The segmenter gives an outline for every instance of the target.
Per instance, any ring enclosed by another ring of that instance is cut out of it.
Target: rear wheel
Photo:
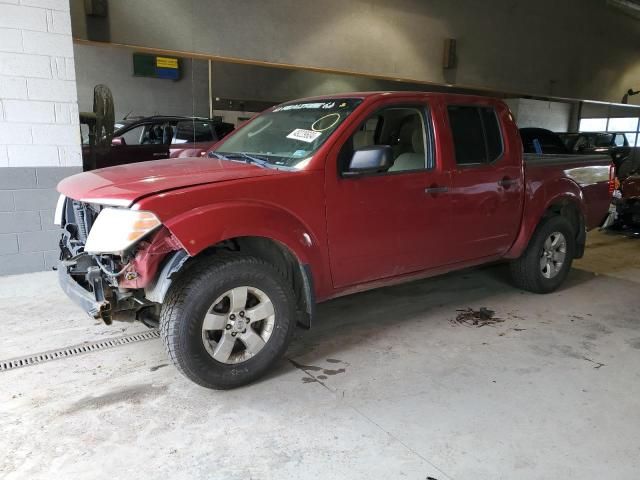
[[[563,283],[570,269],[576,250],[576,235],[570,222],[562,216],[554,216],[543,219],[533,235],[527,248],[521,257],[511,263],[511,273],[514,283],[520,288],[537,293],[546,293],[554,291]]]
[[[175,281],[163,305],[161,316],[161,334],[168,354],[175,365],[186,377],[207,388],[224,389],[237,387],[249,383],[264,374],[285,352],[295,326],[295,295],[285,279],[275,267],[255,257],[233,256],[219,259],[212,258],[190,268]]]

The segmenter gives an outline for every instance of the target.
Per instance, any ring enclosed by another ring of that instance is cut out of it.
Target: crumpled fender
[[[565,177],[561,177],[552,181],[546,180],[542,181],[531,181],[527,186],[527,190],[525,194],[525,202],[521,226],[515,242],[504,258],[513,259],[520,257],[526,248],[532,236],[544,215],[551,206],[569,201],[576,205],[584,219],[586,215],[586,206],[584,196],[581,187],[575,182]]]
[[[297,258],[300,263],[310,265],[317,283],[321,284],[328,278],[323,266],[321,244],[314,232],[292,213],[281,208],[265,203],[250,201],[233,201],[207,205],[187,211],[166,221],[165,225],[180,242],[190,256],[195,256],[205,249],[225,240],[240,237],[264,237],[279,242],[288,248]]]
[[[180,250],[181,246],[166,227],[163,227],[149,239],[142,241],[134,258],[124,271],[119,282],[119,287],[133,289],[144,288],[154,281],[161,263],[169,253]]]

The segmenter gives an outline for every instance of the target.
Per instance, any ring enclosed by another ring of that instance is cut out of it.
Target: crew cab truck
[[[134,317],[153,327],[159,325],[168,356],[182,373],[201,386],[220,389],[236,387],[257,379],[284,354],[296,325],[312,326],[315,305],[334,297],[501,260],[510,262],[514,285],[533,292],[548,293],[561,286],[574,259],[583,255],[586,231],[599,225],[607,215],[613,178],[610,158],[587,156],[561,161],[540,156],[523,159],[523,148],[514,119],[504,102],[488,98],[430,93],[380,92],[347,94],[289,102],[267,110],[223,140],[204,158],[168,160],[120,166],[78,174],[60,182],[56,220],[63,228],[59,277],[63,290],[89,314],[106,322]]]

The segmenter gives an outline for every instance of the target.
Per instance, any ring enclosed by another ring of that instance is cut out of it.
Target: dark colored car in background
[[[625,230],[630,229],[636,232],[640,232],[637,227],[640,227],[640,173],[633,173],[620,181],[620,190],[621,194],[619,198],[615,198],[614,202],[616,209],[616,214],[614,222],[612,224],[614,228]]]
[[[562,139],[569,151],[573,153],[594,154],[610,154],[618,171],[623,163],[630,157],[632,150],[625,134],[617,132],[569,132],[567,133],[558,133],[558,136]]]
[[[591,152],[600,153],[605,153],[617,148],[629,147],[629,143],[624,133],[612,132],[566,132],[568,133],[557,133],[570,151],[576,152],[587,153]]]
[[[201,156],[216,143],[235,128],[232,124],[223,122],[219,119],[175,116],[153,116],[139,119],[129,123],[115,131],[111,144],[107,152],[96,154],[95,168],[99,168],[146,161],[170,158]],[[88,165],[93,164],[88,160],[91,153],[89,146],[85,145],[83,149],[83,163],[85,170],[89,170]]]
[[[555,133],[549,130],[542,128],[520,128],[519,131],[525,153],[534,154],[570,155],[571,152],[560,137]]]
[[[636,229],[640,223],[640,156],[634,148],[630,147],[625,133],[605,132],[557,133],[542,128],[521,128],[520,134],[525,154],[554,155],[559,161],[573,156],[588,155],[609,155],[613,160],[619,185],[619,191],[613,200],[612,215],[602,227],[626,230],[630,228]]]
[[[605,133],[593,132],[571,133],[558,133],[542,128],[521,128],[520,133],[525,153],[534,154],[573,155],[609,155],[612,159],[616,169],[616,173],[619,178],[625,178],[638,168],[636,159],[625,135],[621,133]]]

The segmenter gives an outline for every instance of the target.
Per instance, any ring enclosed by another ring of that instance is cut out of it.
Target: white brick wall
[[[3,167],[7,167],[8,165],[8,158],[7,147],[3,145],[0,145],[0,168]]]
[[[12,52],[19,51],[21,47],[22,41],[21,31],[16,29],[0,28],[0,51]]]
[[[51,102],[41,102],[25,100],[8,100],[3,100],[4,118],[7,122],[23,122],[46,123],[55,123],[55,103]]]
[[[77,98],[69,6],[69,0],[0,0],[0,168],[5,167],[76,166],[82,165],[81,156]]]
[[[3,2],[2,9],[2,15],[0,15],[0,27],[6,27],[24,30],[46,31],[47,17],[46,9],[40,8],[34,8],[12,4],[15,2]]]
[[[506,101],[513,113],[520,128],[531,127],[538,127],[560,132],[565,131],[569,128],[571,113],[571,105],[567,103],[544,101],[522,98],[514,98]]]
[[[26,78],[4,77],[0,76],[0,99],[26,99],[27,95]]]
[[[58,150],[58,147],[54,146],[28,145],[22,145],[18,146],[8,146],[8,155],[12,160],[13,163],[28,165],[33,157],[38,159],[39,166],[56,166],[60,165]]]

